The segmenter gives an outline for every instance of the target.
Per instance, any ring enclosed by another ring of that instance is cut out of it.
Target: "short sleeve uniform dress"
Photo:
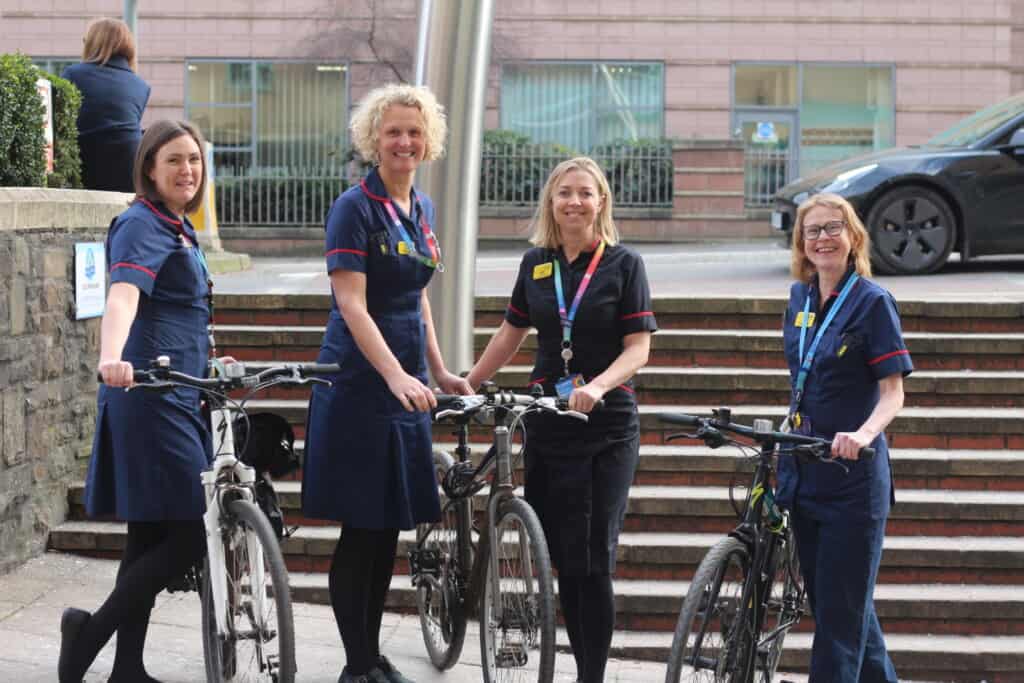
[[[801,566],[816,622],[810,678],[844,683],[862,680],[896,682],[896,676],[888,656],[873,603],[874,586],[881,555],[885,524],[894,495],[887,443],[883,433],[871,445],[877,451],[873,460],[843,461],[849,471],[828,463],[801,464],[786,456],[779,461],[777,502],[792,511]],[[817,314],[820,297],[816,276],[810,283],[794,282],[784,320],[784,346],[794,391],[800,365],[800,331],[806,323],[805,353],[832,308],[840,305],[816,352],[799,408],[799,424],[794,431],[832,439],[837,432],[854,432],[864,423],[880,400],[879,380],[897,373],[907,376],[914,368],[902,335],[899,316],[891,293],[861,276],[855,279],[844,302],[839,305],[839,295],[854,275],[851,268]],[[805,304],[811,313],[804,319]]]
[[[526,465],[526,496],[542,520],[554,563],[563,575],[614,574],[617,540],[625,514],[629,490],[638,460],[639,419],[632,380],[609,391],[604,397],[605,407],[592,413],[587,424],[570,418],[542,414],[529,416],[527,424]],[[579,305],[571,333],[573,356],[568,369],[588,381],[608,368],[623,350],[623,337],[633,333],[657,330],[643,261],[637,252],[620,244],[606,247]],[[562,329],[554,284],[554,260],[558,260],[566,306],[570,306],[594,257],[599,241],[568,263],[562,249],[533,248],[524,255],[504,320],[516,327],[536,327],[538,334],[538,349],[530,383],[543,386],[546,395],[555,395],[555,383],[564,376],[564,362],[561,357]]]
[[[385,380],[362,354],[337,306],[333,304],[317,362],[340,364],[341,369],[330,387],[314,386],[309,406],[303,479],[303,512],[309,517],[339,521],[363,529],[410,529],[419,523],[435,521],[441,516],[432,462],[430,413],[406,411],[389,390]],[[326,256],[328,273],[340,269],[365,273],[367,308],[388,346],[406,372],[426,383],[426,332],[421,313],[421,295],[435,269],[410,255],[402,244],[403,233],[389,215],[387,190],[374,170],[360,184],[349,189],[336,200],[326,218]],[[431,254],[426,235],[435,215],[429,198],[414,192],[410,216],[391,203],[402,226],[420,254]]]
[[[199,474],[209,466],[211,446],[209,432],[200,412],[200,396],[196,389],[177,388],[166,393],[101,386],[98,395],[98,415],[86,486],[86,509],[89,516],[110,515],[128,521],[198,520],[205,511],[205,501]],[[194,230],[187,219],[178,219],[162,205],[139,199],[113,222],[105,244],[111,283],[128,282],[140,290],[138,308],[121,358],[144,370],[158,356],[169,355],[173,370],[204,377],[209,353],[208,323],[210,317],[208,275]]]

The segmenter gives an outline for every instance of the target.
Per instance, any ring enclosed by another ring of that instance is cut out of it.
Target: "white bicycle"
[[[276,533],[257,501],[257,487],[270,476],[242,462],[236,454],[233,424],[236,417],[247,424],[244,402],[257,392],[278,384],[298,385],[328,381],[317,376],[338,373],[337,364],[296,364],[271,367],[249,375],[241,362],[218,366],[218,377],[198,378],[171,370],[167,356],[160,356],[149,370],[135,370],[134,380],[138,388],[160,391],[186,386],[202,392],[210,409],[214,451],[212,467],[201,474],[208,508],[204,516],[208,551],[197,587],[201,593],[203,646],[208,683],[259,681],[277,683],[293,683],[296,670],[293,616],[288,575]],[[246,390],[245,398],[232,399],[227,392]]]

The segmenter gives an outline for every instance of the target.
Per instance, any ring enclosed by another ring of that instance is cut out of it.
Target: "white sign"
[[[44,131],[45,144],[46,173],[53,173],[54,169],[54,142],[53,119],[52,92],[52,86],[50,81],[44,78],[40,78],[36,81],[37,91],[42,101],[44,109],[43,127]]]
[[[105,305],[106,275],[105,251],[104,244],[100,242],[75,243],[75,316],[76,320],[101,316],[104,312]]]

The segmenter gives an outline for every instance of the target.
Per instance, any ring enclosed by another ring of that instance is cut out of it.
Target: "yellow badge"
[[[794,323],[794,327],[813,327],[816,317],[816,312],[809,312],[806,324],[804,322],[804,314],[802,311],[797,313]]]
[[[549,277],[552,275],[553,267],[551,262],[535,265],[533,272],[533,279],[537,280]]]
[[[848,348],[845,344],[838,349],[837,354],[838,357],[842,357],[846,352]]]
[[[399,254],[403,255],[407,255],[410,253],[408,243],[403,240],[402,241],[398,241],[397,246],[397,250]]]
[[[800,427],[802,422],[802,416],[798,413],[794,413],[792,417],[792,422],[795,427]]]

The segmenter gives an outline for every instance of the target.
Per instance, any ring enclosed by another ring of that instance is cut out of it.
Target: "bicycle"
[[[337,364],[301,364],[274,366],[254,374],[246,374],[243,363],[219,364],[211,361],[219,376],[200,378],[171,370],[168,356],[160,356],[148,370],[134,370],[135,389],[159,391],[182,387],[198,389],[205,396],[211,419],[214,459],[209,469],[200,474],[208,505],[204,518],[208,552],[201,571],[189,587],[201,592],[203,647],[207,681],[211,683],[254,681],[293,683],[296,671],[293,618],[288,576],[276,533],[256,501],[258,477],[270,478],[242,462],[244,447],[236,454],[233,425],[235,412],[246,423],[245,402],[256,393],[277,384],[299,385],[328,381],[317,377],[339,372]],[[244,398],[234,400],[226,394],[238,390],[248,391]]]
[[[539,519],[528,503],[515,494],[511,437],[524,415],[533,412],[546,412],[587,421],[588,415],[566,409],[565,403],[539,393],[529,396],[503,392],[486,382],[482,394],[470,396],[438,396],[435,421],[450,419],[456,424],[458,441],[453,455],[435,449],[434,464],[437,479],[446,496],[439,522],[418,526],[416,546],[408,553],[424,641],[434,667],[443,671],[453,666],[460,657],[465,638],[468,613],[479,608],[481,654],[485,683],[525,679],[530,676],[525,668],[532,658],[538,662],[537,681],[548,683],[553,679],[555,652],[555,614],[553,576],[546,540]],[[473,466],[468,440],[471,420],[493,425],[493,443],[479,465]],[[478,530],[473,523],[472,498],[490,484],[484,518]]]
[[[785,636],[807,612],[806,599],[788,512],[777,507],[771,482],[777,457],[795,457],[847,467],[831,457],[831,440],[772,430],[771,420],[756,419],[752,427],[732,423],[729,408],[714,410],[712,418],[673,413],[658,414],[661,421],[696,428],[696,432],[671,434],[666,441],[682,438],[702,439],[711,449],[731,444],[758,459],[752,482],[740,507],[730,487],[730,500],[741,522],[724,538],[714,544],[698,566],[680,611],[669,656],[665,682],[708,681],[739,683],[772,683],[781,658]],[[875,455],[872,448],[862,448],[858,457],[871,459]],[[744,436],[757,444],[757,449],[727,435]]]

